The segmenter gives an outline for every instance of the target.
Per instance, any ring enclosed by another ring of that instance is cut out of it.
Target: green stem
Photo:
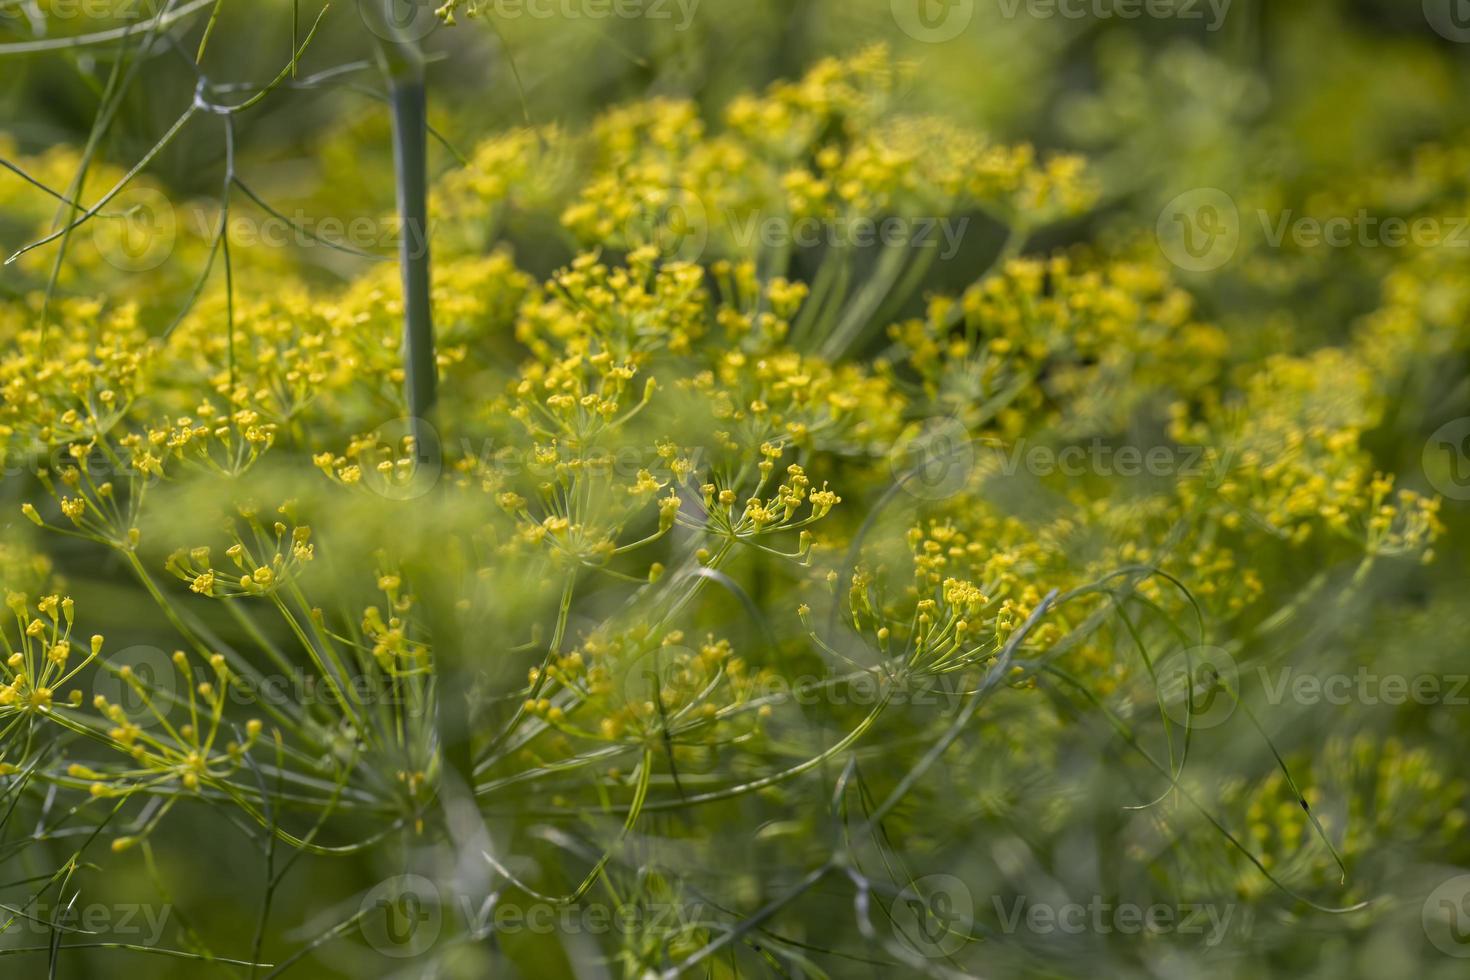
[[[415,47],[408,56],[401,53],[409,46],[398,45],[398,58],[390,58],[389,75],[400,234],[400,262],[402,269],[405,328],[404,349],[408,410],[414,425],[415,446],[420,452],[432,443],[423,437],[435,403],[437,380],[430,289],[430,256],[428,226],[428,182],[426,88],[423,62]]]

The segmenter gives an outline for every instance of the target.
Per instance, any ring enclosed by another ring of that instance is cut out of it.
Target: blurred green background
[[[1089,154],[1103,183],[1103,203],[1087,218],[1052,229],[1029,246],[1036,252],[1080,242],[1127,243],[1151,235],[1165,203],[1193,188],[1220,187],[1238,201],[1324,214],[1360,198],[1470,210],[1470,174],[1430,174],[1414,187],[1416,146],[1466,147],[1470,102],[1470,31],[1459,41],[1431,0],[1232,0],[1216,24],[1210,4],[1189,5],[1192,16],[1123,18],[1108,4],[1066,4],[1079,18],[1022,0],[727,0],[648,3],[668,16],[601,17],[558,3],[546,18],[504,9],[428,32],[431,119],[445,142],[466,153],[484,136],[526,123],[580,128],[615,104],[656,96],[692,97],[712,119],[734,95],[799,75],[816,60],[880,41],[919,66],[908,104],[979,127],[1001,140]],[[389,121],[362,16],[351,0],[333,4],[295,82],[239,119],[237,172],[279,211],[342,219],[382,216],[393,208]],[[1426,948],[1417,900],[1387,900],[1388,908],[1331,922],[1259,913],[1223,957],[1139,956],[1124,935],[1090,935],[995,947],[989,976],[1466,977],[1467,962]],[[1254,253],[1248,241],[1244,258],[1217,275],[1180,274],[1209,317],[1256,354],[1300,352],[1336,342],[1382,302],[1382,280],[1395,257],[1367,247],[1308,254]],[[109,48],[5,53],[6,44],[123,26],[162,0],[119,0],[114,18],[76,13],[82,0],[0,0],[0,157],[87,145],[111,59]],[[1124,819],[1087,744],[1099,722],[1036,760],[1037,787],[992,786],[999,799],[987,823],[946,829],[973,836],[1001,868],[1021,840],[1043,858],[1031,888],[1041,894],[1083,868],[1148,878],[1154,856],[1140,840],[1125,871],[1108,848]],[[1464,506],[1446,509],[1451,532],[1436,567],[1380,583],[1373,603],[1341,611],[1291,639],[1297,664],[1373,662],[1381,672],[1466,672],[1468,561],[1459,547],[1470,525]],[[169,936],[196,929],[216,950],[245,951],[256,928],[260,858],[214,814],[178,812],[154,845],[155,869],[133,854],[97,878],[90,901],[167,908]],[[1440,748],[1443,784],[1464,777],[1470,707],[1407,705],[1344,711],[1277,710],[1268,725],[1289,754],[1358,738],[1359,773],[1389,757],[1384,783],[1414,783],[1391,738]],[[126,68],[137,75],[97,146],[97,159],[125,169],[146,152],[192,100],[198,78],[191,63],[203,13]],[[1470,846],[1431,802],[1383,808],[1381,840],[1356,873],[1388,894],[1419,895],[1470,862]],[[269,951],[276,961],[320,935],[391,869],[370,860],[305,857],[276,897]],[[276,0],[224,1],[203,69],[214,83],[264,84],[286,63],[296,15],[303,30],[318,8]],[[1385,469],[1419,473],[1424,440],[1441,422],[1470,413],[1464,354],[1454,354],[1403,394],[1406,429],[1373,445]],[[176,200],[216,199],[226,157],[221,127],[206,116],[156,158],[147,173]],[[618,970],[572,940],[570,958],[515,953],[515,936],[467,952],[441,976],[617,976]],[[139,629],[127,593],[108,584],[119,571],[77,552],[64,574],[92,597],[96,629],[124,642]],[[289,974],[314,977],[420,976],[412,963],[390,964],[353,940],[326,943]],[[102,952],[68,961],[75,977],[242,975],[230,968]],[[571,258],[565,241],[532,224],[508,229],[522,268],[544,276]],[[361,276],[367,264],[312,248],[291,259],[308,276],[326,284]],[[802,906],[814,931],[851,920],[848,896],[833,893]],[[1021,715],[992,720],[996,742],[1024,759],[1031,749]],[[31,239],[33,216],[0,213],[0,244],[8,253]],[[977,271],[960,261],[935,270],[935,286],[963,286]],[[38,977],[36,957],[0,957],[0,976]],[[36,286],[31,272],[0,270],[0,293],[20,294]],[[877,977],[893,970],[852,960],[835,966],[832,976]],[[1050,820],[1046,801],[1058,792],[1075,808],[1068,820]],[[455,154],[438,142],[430,148],[437,173],[455,168]],[[0,172],[1,200],[37,193]],[[1211,763],[1222,773],[1260,768],[1233,760],[1229,746]],[[940,798],[924,831],[941,838],[948,819]],[[307,84],[315,73],[359,62],[369,66]],[[1260,757],[1255,745],[1238,747],[1240,759]]]

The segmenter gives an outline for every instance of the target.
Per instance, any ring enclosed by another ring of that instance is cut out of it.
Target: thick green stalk
[[[430,255],[428,213],[427,119],[425,69],[422,54],[415,41],[386,42],[382,48],[389,85],[392,114],[404,311],[404,351],[408,412],[413,420],[417,451],[423,452],[436,443],[426,432],[436,399],[437,376],[430,292]]]
[[[424,58],[416,39],[403,35],[380,39],[379,52],[389,87],[392,113],[404,310],[404,358],[407,404],[413,430],[415,457],[439,451],[431,420],[436,398],[437,379],[430,297],[426,83]],[[472,679],[465,668],[456,611],[447,598],[450,578],[442,564],[419,557],[412,565],[425,595],[425,606],[434,643],[437,680],[436,726],[444,769],[446,798],[470,799],[472,791],[471,736],[466,695]],[[381,23],[392,29],[396,22],[388,11]]]

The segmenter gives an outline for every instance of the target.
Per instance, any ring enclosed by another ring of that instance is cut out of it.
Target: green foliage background
[[[782,555],[739,549],[682,612],[678,643],[725,637],[753,676],[833,671],[815,633],[838,645],[918,621],[912,552],[954,545],[953,562],[984,588],[994,648],[964,671],[936,676],[973,692],[1010,637],[1016,657],[1064,665],[1069,678],[1025,673],[989,696],[952,744],[940,742],[959,701],[898,705],[870,734],[860,704],[777,705],[764,728],[750,693],[722,674],[720,695],[741,710],[677,766],[650,750],[655,805],[621,836],[639,750],[614,774],[522,782],[510,777],[578,755],[550,738],[476,773],[491,786],[479,799],[483,841],[444,815],[433,717],[397,744],[405,757],[362,761],[351,736],[317,732],[319,796],[340,777],[363,797],[324,818],[323,841],[376,841],[349,854],[300,853],[214,794],[188,794],[147,834],[159,799],[88,795],[89,778],[67,776],[105,754],[68,738],[22,740],[8,728],[0,902],[20,910],[0,937],[0,967],[16,976],[273,976],[218,956],[277,965],[287,976],[643,976],[685,959],[735,928],[738,939],[689,973],[724,976],[1462,977],[1465,962],[1431,943],[1426,900],[1468,868],[1465,503],[1435,432],[1470,413],[1470,249],[1271,241],[1258,215],[1416,217],[1464,238],[1470,212],[1470,49],[1431,30],[1419,4],[1391,0],[1236,0],[1213,31],[1201,20],[1008,15],[1006,3],[976,2],[968,28],[942,44],[906,35],[894,0],[702,0],[684,25],[670,19],[496,16],[493,8],[427,35],[446,470],[485,507],[525,485],[494,483],[480,447],[511,444],[517,379],[555,376],[566,339],[553,291],[534,286],[596,249],[594,275],[626,265],[634,242],[562,220],[600,165],[560,158],[548,130],[592,132],[611,108],[670,99],[717,134],[732,102],[879,44],[911,67],[892,102],[908,115],[1088,162],[1086,206],[1060,206],[1012,242],[1013,205],[970,200],[953,214],[971,218],[962,244],[831,359],[781,360],[785,340],[759,336],[786,280],[816,282],[823,256],[802,251],[777,276],[760,260],[748,336],[688,328],[682,312],[655,344],[668,400],[617,444],[724,450],[701,411],[757,368],[720,375],[726,347],[856,404],[842,423],[790,445],[811,480],[844,500],[815,523],[813,552],[793,525]],[[527,670],[614,623],[629,595],[573,562],[574,615],[560,590],[565,563],[455,545],[479,539],[487,517],[458,499],[395,507],[352,491],[353,437],[401,414],[395,268],[298,239],[296,248],[232,246],[233,297],[217,263],[196,303],[191,291],[208,260],[226,148],[216,117],[203,113],[153,160],[140,181],[170,201],[179,217],[167,261],[142,271],[109,263],[88,228],[54,269],[56,247],[41,248],[0,271],[5,381],[35,378],[27,332],[44,323],[65,359],[95,357],[89,333],[135,302],[136,331],[161,338],[186,307],[156,391],[165,429],[243,351],[315,319],[362,327],[303,371],[356,373],[309,411],[261,417],[280,427],[269,456],[241,476],[168,479],[140,524],[142,547],[67,538],[33,527],[23,502],[41,507],[48,524],[67,524],[28,462],[0,479],[0,585],[75,597],[77,648],[99,633],[104,652],[185,644],[133,574],[135,559],[196,633],[259,660],[296,640],[284,622],[248,625],[168,575],[173,550],[217,539],[219,504],[295,500],[319,559],[303,575],[312,604],[358,629],[385,576],[408,581],[410,640],[385,672],[427,698],[474,684],[494,702],[485,732],[515,727]],[[61,226],[55,195],[93,201],[155,144],[196,92],[194,60],[207,10],[144,53],[129,44],[8,52],[47,13],[49,37],[92,32],[128,22],[0,0],[0,243],[7,255]],[[326,83],[281,85],[238,116],[235,170],[262,201],[296,219],[391,227],[393,134],[372,43],[353,2],[327,10],[296,76],[363,63]],[[1007,446],[1162,442],[1277,455],[1224,491],[1092,473],[989,483],[978,466],[959,496],[888,492],[934,420],[958,422],[964,436]],[[573,891],[605,850],[613,857],[588,899],[618,908],[678,909],[643,932],[509,930],[467,937],[460,902],[489,840],[525,884],[501,886],[506,904],[535,904],[530,890]],[[318,11],[282,1],[222,2],[201,69],[217,85],[269,82]],[[1015,899],[1227,910],[1236,926],[1217,944],[1180,932],[1005,928]],[[441,943],[421,957],[385,957],[352,918],[384,879],[410,871],[435,880],[445,903]],[[1155,658],[1206,645],[1232,653],[1241,705],[1219,726],[1180,725],[1160,716]],[[1230,262],[1205,272],[1169,266],[1156,237],[1166,206],[1201,187],[1222,190],[1240,211],[1240,245]],[[34,920],[76,902],[169,911],[157,944],[181,957],[125,949],[46,949],[58,933]],[[905,889],[926,876],[954,875],[975,905],[963,944],[945,956],[916,955],[890,918]],[[932,297],[966,295],[959,318],[985,337],[1050,347],[1011,412],[981,412],[981,342],[955,354],[948,342],[964,331]],[[1440,704],[1269,697],[1285,672],[1434,679]],[[620,569],[634,584],[706,564],[691,533]],[[821,761],[793,781],[688,806],[699,789],[738,785],[805,759]],[[933,746],[949,745],[877,828],[863,821]],[[272,759],[270,723],[229,778],[254,793]],[[485,614],[454,660],[446,642],[460,597]],[[109,71],[133,72],[113,119],[94,129]],[[1070,603],[1059,624],[1020,629],[1054,587]],[[1415,493],[1383,526],[1376,473]],[[1066,255],[1078,278],[1006,265],[1007,249],[1040,262]],[[1143,597],[1072,601],[1073,591],[1120,580]],[[642,611],[607,656],[636,662]],[[847,585],[888,590],[869,623]],[[661,529],[652,498],[620,543]],[[23,424],[4,416],[7,461],[19,461]],[[578,704],[593,722],[616,715],[601,691]],[[81,187],[66,191],[94,134],[95,167]],[[1166,567],[1171,579],[1107,578],[1115,569]],[[882,274],[872,253],[859,254],[855,289]],[[761,438],[733,450],[751,480]],[[240,355],[245,377],[276,378],[267,362]],[[312,807],[289,814],[298,838],[312,829]],[[503,200],[465,173],[508,181]],[[427,783],[378,795],[372,779]],[[860,620],[839,644],[823,623]],[[639,291],[605,283],[619,310]],[[112,852],[126,824],[143,844]],[[853,752],[822,750],[855,730]]]

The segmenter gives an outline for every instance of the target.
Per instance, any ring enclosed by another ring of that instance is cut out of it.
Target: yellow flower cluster
[[[1312,757],[1290,759],[1312,812],[1346,863],[1354,867],[1366,853],[1393,841],[1423,843],[1427,837],[1447,844],[1466,827],[1467,786],[1464,780],[1446,777],[1444,760],[1426,748],[1414,748],[1393,737],[1381,739],[1365,733],[1349,737],[1332,737]],[[1330,853],[1322,845],[1284,775],[1278,770],[1256,783],[1233,780],[1221,793],[1222,803],[1233,812],[1240,812],[1251,847],[1268,869],[1299,885],[1325,886],[1337,882],[1341,873]],[[1271,887],[1270,882],[1242,867],[1234,886],[1243,897],[1260,897]]]
[[[1054,426],[1070,436],[1113,431],[1140,404],[1160,391],[1193,392],[1207,387],[1218,378],[1228,345],[1220,329],[1195,321],[1190,296],[1171,281],[1160,259],[1098,261],[1085,256],[1058,255],[1046,260],[1009,260],[997,273],[975,284],[958,299],[935,297],[925,317],[891,326],[889,333],[937,413],[956,417],[974,429],[992,428],[1010,439],[1039,426]]]
[[[83,656],[74,657],[72,632],[75,616],[73,599],[52,594],[41,598],[33,605],[23,593],[11,592],[6,595],[6,605],[15,621],[16,631],[13,637],[8,630],[0,630],[0,645],[4,649],[0,667],[0,724],[6,732],[13,730],[14,716],[49,712],[67,684],[94,661],[101,653],[104,638],[93,635]],[[75,707],[81,704],[82,690],[73,689],[66,693],[66,702]]]
[[[754,700],[761,691],[762,678],[734,654],[728,641],[709,636],[694,649],[684,645],[684,633],[672,630],[658,639],[635,629],[624,635],[590,637],[579,649],[558,657],[544,668],[532,669],[529,682],[539,696],[526,702],[524,710],[570,738],[656,746],[664,739],[679,743],[682,754],[701,744],[715,744],[734,735],[747,733],[762,714]]]
[[[383,403],[401,403],[401,301],[396,268],[385,263],[341,289],[323,294],[289,282],[250,290],[248,301],[211,292],[196,305],[168,342],[168,373],[157,395],[178,391],[171,412],[195,412],[204,388],[233,409],[246,408],[262,413],[267,421],[292,427],[310,408],[318,408],[312,421],[354,425],[377,417]],[[435,264],[431,284],[439,343],[437,354],[441,372],[468,385],[484,383],[484,363],[467,364],[470,344],[492,344],[505,334],[532,282],[503,251]],[[226,329],[228,307],[234,306],[235,330]]]
[[[478,143],[465,166],[448,172],[433,189],[430,200],[430,220],[434,235],[434,248],[442,255],[456,256],[488,252],[512,211],[550,211],[568,192],[578,158],[573,140],[561,128],[553,127],[513,130]]]
[[[1277,356],[1258,366],[1236,401],[1204,405],[1199,419],[1192,421],[1187,408],[1176,404],[1172,435],[1178,442],[1214,446],[1227,475],[1216,489],[1185,488],[1186,500],[1211,509],[1225,528],[1255,530],[1300,544],[1320,528],[1356,541],[1370,554],[1430,554],[1427,550],[1442,528],[1437,516],[1438,501],[1405,489],[1393,494],[1393,477],[1376,472],[1361,445],[1361,434],[1381,417],[1382,403],[1372,369],[1345,351],[1328,348],[1307,357]]]
[[[261,735],[264,725],[258,718],[246,721],[241,740],[226,739],[225,706],[234,677],[222,654],[213,654],[198,668],[183,651],[176,651],[170,659],[174,669],[172,676],[148,679],[139,676],[130,666],[108,667],[127,688],[132,710],[98,693],[92,705],[110,724],[105,736],[114,749],[131,758],[131,768],[117,763],[70,763],[61,782],[85,788],[93,798],[104,798],[144,791],[161,792],[175,787],[187,793],[228,787],[230,778],[245,766],[245,757]],[[124,851],[149,836],[181,796],[167,793],[167,798],[138,833],[113,839],[113,851]],[[176,723],[170,712],[176,705],[186,709],[182,719]]]
[[[232,529],[232,542],[224,552],[234,571],[213,565],[211,548],[204,546],[177,551],[168,559],[168,571],[188,584],[191,591],[209,597],[269,596],[292,585],[315,555],[310,528],[303,525],[290,527],[279,519],[266,528],[253,513],[247,513],[244,520],[248,537]]]
[[[777,83],[763,96],[740,96],[725,109],[723,132],[709,136],[693,102],[654,100],[606,113],[593,130],[593,173],[562,221],[586,243],[623,249],[655,244],[668,254],[684,255],[710,248],[729,255],[751,257],[762,253],[765,221],[790,222],[811,218],[832,222],[888,216],[939,217],[978,208],[990,210],[1007,223],[1034,228],[1090,208],[1098,193],[1078,157],[1064,156],[1042,161],[1030,146],[1000,146],[947,120],[899,113],[902,82],[909,70],[879,45],[846,60],[823,60],[798,81]]]
[[[95,301],[67,300],[52,303],[50,328],[42,330],[36,305],[0,305],[0,341],[7,349],[0,363],[0,447],[8,458],[21,458],[70,443],[107,437],[125,416],[142,389],[150,383],[158,348],[139,322],[136,308],[128,305],[108,310]]]
[[[233,783],[265,729],[252,719],[236,737],[226,694],[264,659],[287,675],[306,673],[332,688],[332,703],[271,706],[277,762],[302,808],[390,815],[417,829],[453,766],[478,798],[522,781],[629,811],[629,830],[649,795],[668,794],[691,764],[729,796],[789,750],[762,755],[761,718],[785,699],[773,670],[813,656],[833,669],[825,684],[876,675],[885,694],[942,680],[969,697],[1029,617],[1060,595],[1016,656],[1033,664],[1051,654],[1094,695],[1115,698],[1151,674],[1147,654],[1197,625],[1243,646],[1296,588],[1293,565],[1428,557],[1443,530],[1439,501],[1404,485],[1367,448],[1414,371],[1470,348],[1470,292],[1456,263],[1433,251],[1412,255],[1385,275],[1383,304],[1338,345],[1260,356],[1266,326],[1243,342],[1203,319],[1161,259],[1137,249],[1022,257],[1029,231],[1092,207],[1098,189],[1079,157],[1043,155],[905,108],[909,69],[876,47],[731,102],[716,123],[690,101],[653,99],[609,111],[584,136],[548,126],[487,139],[432,189],[436,255],[431,285],[442,395],[431,419],[404,419],[401,270],[385,262],[336,285],[272,273],[274,259],[239,262],[233,295],[208,287],[173,330],[140,305],[58,297],[0,303],[0,449],[43,459],[17,482],[50,494],[19,509],[32,524],[114,549],[189,648],[163,680],[72,651],[73,604],[18,544],[0,546],[0,579],[17,626],[1,630],[0,723],[14,733],[41,716],[102,742],[122,763],[78,763],[43,778],[101,799],[146,792],[172,800],[202,791],[234,799],[265,828],[264,798]],[[766,221],[952,216],[988,211],[1011,233],[994,266],[957,295],[919,296],[929,268],[908,239],[870,251],[841,244],[807,254],[747,232]],[[1102,471],[1017,473],[994,465],[1010,452],[1142,436],[1197,451],[1202,470],[1130,480]],[[957,429],[963,476],[942,500],[907,492],[897,460],[912,434],[937,418]],[[499,244],[517,217],[559,220],[580,246],[544,283]],[[1461,806],[1420,754],[1397,747],[1380,803],[1417,794]],[[1300,819],[1253,802],[1246,821],[1261,852],[1285,854],[1307,840]],[[142,713],[100,697],[84,720],[70,683],[85,666],[112,672]],[[1401,196],[1427,210],[1465,159],[1426,155]],[[250,646],[226,647],[176,608],[219,598]],[[185,524],[203,498],[234,515],[222,543],[167,550],[211,538]],[[719,587],[749,613],[745,643],[704,593]],[[831,618],[769,601],[808,578],[811,603],[832,602]],[[439,723],[463,707],[467,731],[456,762]],[[60,187],[73,157],[27,162]],[[45,222],[33,201],[13,212],[25,227]],[[478,14],[477,4],[449,0],[440,15]],[[148,572],[160,562],[177,582],[160,589]],[[867,732],[868,720],[836,742],[844,750]],[[294,500],[267,514],[249,500]]]

